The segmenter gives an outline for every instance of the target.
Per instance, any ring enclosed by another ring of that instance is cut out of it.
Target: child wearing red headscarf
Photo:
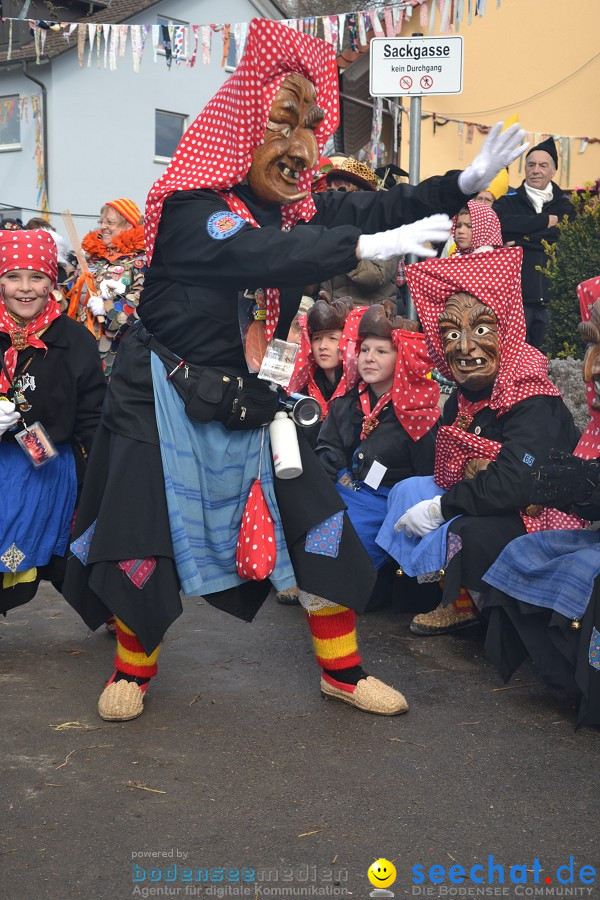
[[[416,475],[432,475],[434,464],[436,424],[440,414],[438,385],[428,375],[432,367],[423,335],[406,328],[411,324],[401,319],[389,320],[381,304],[360,310],[356,356],[359,381],[346,396],[333,401],[329,415],[322,426],[316,450],[319,459],[348,507],[350,518],[377,569],[389,558],[386,552],[374,542],[387,511],[387,498],[393,485],[406,478]]]
[[[82,326],[63,316],[52,292],[57,278],[57,250],[52,236],[44,230],[0,232],[0,470],[2,482],[12,490],[0,492],[0,613],[23,604],[34,596],[41,579],[50,580],[60,589],[78,488],[82,481],[85,461],[99,418],[105,387],[95,342]]]

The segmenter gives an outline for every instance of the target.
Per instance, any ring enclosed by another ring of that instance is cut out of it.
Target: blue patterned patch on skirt
[[[183,402],[166,377],[165,367],[152,352],[151,365],[167,503],[176,568],[185,596],[206,595],[243,584],[236,571],[236,550],[242,516],[250,490],[258,474],[262,435],[261,430],[229,431],[219,422],[197,423],[186,415]],[[269,433],[265,428],[262,454],[261,485],[274,521],[277,552],[275,569],[268,578],[279,592],[290,587],[296,582],[286,544],[274,490]]]
[[[592,631],[589,648],[589,664],[596,669],[600,669],[600,632],[594,627]]]
[[[90,548],[96,526],[96,521],[94,521],[82,534],[71,543],[70,548],[73,553],[85,567],[86,566]]]
[[[305,542],[305,551],[311,553],[326,556],[333,558],[337,558],[343,529],[344,511],[341,510],[329,518],[316,525],[307,532]]]

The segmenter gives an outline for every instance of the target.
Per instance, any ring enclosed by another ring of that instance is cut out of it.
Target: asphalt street
[[[484,657],[479,627],[458,635],[423,639],[408,633],[409,616],[381,610],[361,618],[359,635],[367,670],[403,690],[412,706],[408,715],[392,718],[371,716],[320,696],[317,671],[302,610],[267,601],[253,625],[243,624],[197,600],[187,600],[184,613],[167,635],[143,716],[131,723],[103,723],[96,714],[96,700],[112,668],[114,641],[102,631],[91,634],[53,588],[44,586],[34,601],[0,620],[0,682],[2,686],[2,784],[0,790],[0,897],[11,900],[172,896],[293,897],[317,896],[367,898],[372,888],[366,873],[373,860],[384,857],[395,865],[398,879],[388,888],[397,896],[475,896],[475,882],[467,877],[460,890],[449,883],[448,867],[483,864],[480,895],[533,896],[536,858],[539,862],[537,896],[563,896],[555,872],[573,856],[575,896],[594,897],[598,887],[584,888],[577,872],[585,864],[600,870],[597,824],[599,731],[592,729],[573,730],[573,710],[554,702],[528,666],[505,688]],[[489,857],[503,868],[504,884],[489,887]],[[521,864],[528,886],[511,884],[509,868]],[[435,887],[427,874],[431,865],[443,866],[445,881]],[[416,886],[413,866],[422,866],[426,881]]]

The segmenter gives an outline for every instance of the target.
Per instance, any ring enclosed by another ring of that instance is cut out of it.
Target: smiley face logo
[[[396,879],[396,870],[393,864],[389,861],[383,858],[379,858],[369,867],[367,875],[371,884],[377,888],[386,888],[393,884]]]

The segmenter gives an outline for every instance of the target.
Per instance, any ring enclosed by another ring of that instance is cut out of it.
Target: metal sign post
[[[409,163],[409,183],[412,185],[418,185],[420,178],[420,159],[421,137],[421,96],[411,96],[410,104]],[[417,320],[416,310],[410,292],[408,292],[407,309],[408,319]],[[405,261],[410,264],[418,261],[416,255],[410,254]]]

